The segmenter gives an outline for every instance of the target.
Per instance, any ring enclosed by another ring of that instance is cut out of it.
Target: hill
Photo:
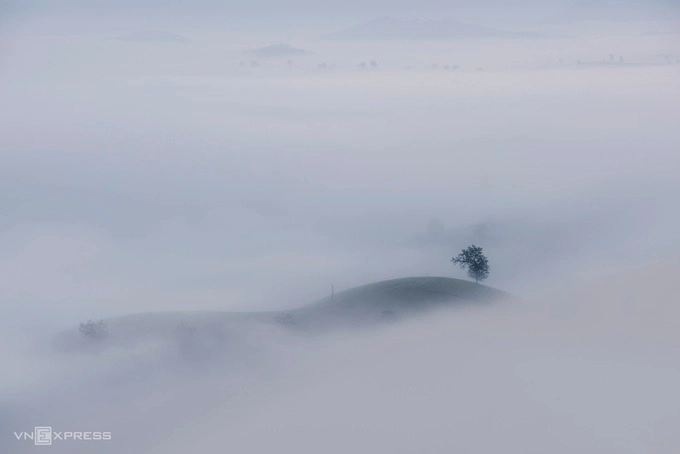
[[[300,323],[312,326],[346,322],[356,324],[377,321],[384,318],[418,313],[428,309],[447,305],[484,304],[510,296],[504,292],[473,282],[458,279],[442,277],[410,277],[376,282],[344,291],[288,313],[300,319]]]
[[[109,339],[119,344],[137,343],[141,340],[169,338],[175,340],[200,339],[199,344],[210,345],[222,344],[225,339],[239,338],[246,341],[277,332],[320,333],[342,329],[360,328],[419,314],[431,309],[452,306],[484,305],[511,296],[502,291],[468,281],[443,277],[410,277],[372,283],[340,292],[311,304],[290,310],[257,312],[203,311],[143,313],[117,317],[106,320]],[[60,338],[62,346],[72,346],[82,343],[85,339],[76,329],[62,334]]]

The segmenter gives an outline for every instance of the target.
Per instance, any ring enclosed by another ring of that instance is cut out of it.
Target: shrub
[[[87,339],[91,341],[102,341],[108,336],[108,332],[106,324],[102,318],[98,321],[93,321],[91,319],[84,323],[80,323],[79,330],[82,335]]]

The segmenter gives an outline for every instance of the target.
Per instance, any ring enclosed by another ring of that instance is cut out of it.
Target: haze
[[[12,435],[42,425],[113,431],[111,443],[54,443],[51,452],[436,452],[678,452],[678,362],[671,357],[680,342],[676,329],[680,236],[677,196],[680,192],[680,7],[666,1],[442,2],[309,2],[301,0],[223,4],[206,0],[172,8],[161,2],[34,2],[9,3],[0,8],[0,294],[0,451],[12,453],[42,449]],[[354,287],[388,279],[423,276],[467,277],[449,260],[470,243],[483,246],[492,270],[486,285],[511,293],[514,299],[479,309],[445,308],[373,327],[349,327],[311,335],[243,325],[225,344],[178,356],[165,338],[122,339],[111,348],[84,352],[62,347],[57,338],[87,320],[172,311],[288,311]]]

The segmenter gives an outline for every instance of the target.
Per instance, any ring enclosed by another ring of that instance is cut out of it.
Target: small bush
[[[91,341],[101,341],[105,339],[108,335],[107,327],[105,322],[101,319],[98,321],[93,321],[91,319],[84,323],[80,323],[79,330],[82,335],[87,339]]]

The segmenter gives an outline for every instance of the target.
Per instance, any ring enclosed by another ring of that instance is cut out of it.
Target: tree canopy
[[[478,283],[488,278],[490,271],[488,260],[483,253],[483,248],[473,245],[463,249],[459,255],[451,259],[452,263],[457,264],[462,268],[467,270],[467,275]]]

